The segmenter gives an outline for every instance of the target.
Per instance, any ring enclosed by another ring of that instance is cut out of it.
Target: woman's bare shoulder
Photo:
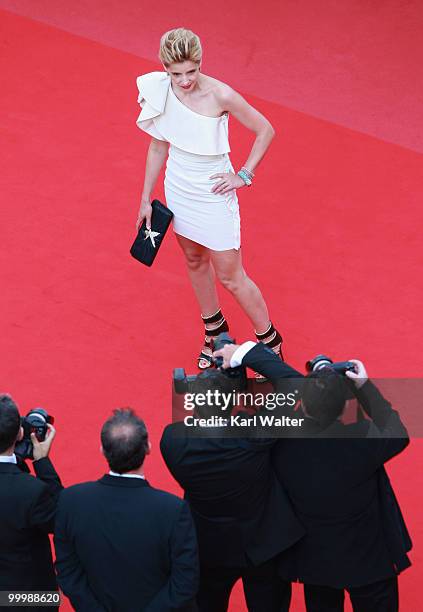
[[[207,87],[208,92],[215,97],[216,101],[221,105],[223,105],[234,98],[238,94],[235,90],[227,84],[213,77],[209,76],[203,75],[206,79],[205,83]]]

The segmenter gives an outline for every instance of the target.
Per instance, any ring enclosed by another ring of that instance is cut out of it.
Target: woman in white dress
[[[215,281],[216,276],[223,286],[230,291],[253,324],[257,340],[265,343],[282,357],[281,348],[282,338],[271,322],[266,304],[258,287],[246,274],[242,264],[240,244],[240,221],[237,190],[251,184],[257,166],[267,150],[274,136],[274,131],[268,120],[228,85],[201,72],[202,49],[199,37],[189,30],[179,28],[165,33],[161,39],[159,56],[165,72],[152,72],[137,78],[141,111],[136,124],[152,137],[147,156],[144,183],[137,227],[145,220],[150,228],[152,193],[161,168],[167,158],[165,181],[166,206],[174,213],[174,232],[185,257],[189,276],[200,307],[202,320],[205,327],[205,340],[198,361],[199,368],[204,369],[212,365],[213,338],[223,331],[228,331],[228,325],[220,309]],[[257,135],[244,167],[236,174],[229,159],[228,125],[229,113]]]

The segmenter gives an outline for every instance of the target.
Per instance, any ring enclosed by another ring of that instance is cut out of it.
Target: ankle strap
[[[203,319],[204,324],[214,323],[220,321],[218,320],[224,319],[224,317],[222,313],[220,308],[212,315],[210,315],[206,317],[202,315],[201,314],[202,321]]]
[[[219,325],[215,328],[211,329],[206,328],[205,332],[207,336],[211,337],[215,337],[219,335],[220,333],[229,331],[229,327],[227,322],[223,317],[223,319]]]
[[[274,327],[272,323],[271,323],[268,329],[264,332],[260,334],[257,333],[255,334],[258,341],[260,341],[270,348],[272,348],[283,342],[282,336],[280,334]]]
[[[268,328],[265,332],[259,333],[255,332],[256,338],[259,340],[263,340],[274,333],[275,329],[271,321]]]

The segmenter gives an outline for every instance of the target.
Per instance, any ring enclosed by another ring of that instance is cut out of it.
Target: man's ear
[[[151,453],[151,450],[152,446],[150,441],[148,440],[146,452],[146,456],[147,455]]]
[[[100,451],[103,456],[104,456],[104,450],[101,444],[100,447]]]
[[[18,435],[16,441],[16,442],[20,442],[23,439],[24,435],[24,431],[22,425],[19,429]]]

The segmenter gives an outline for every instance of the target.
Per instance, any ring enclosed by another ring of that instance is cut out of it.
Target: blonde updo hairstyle
[[[166,68],[173,63],[181,63],[185,61],[191,61],[199,65],[202,58],[202,49],[200,39],[197,35],[190,30],[183,28],[177,28],[167,32],[161,37],[160,44],[159,57],[161,61]]]

